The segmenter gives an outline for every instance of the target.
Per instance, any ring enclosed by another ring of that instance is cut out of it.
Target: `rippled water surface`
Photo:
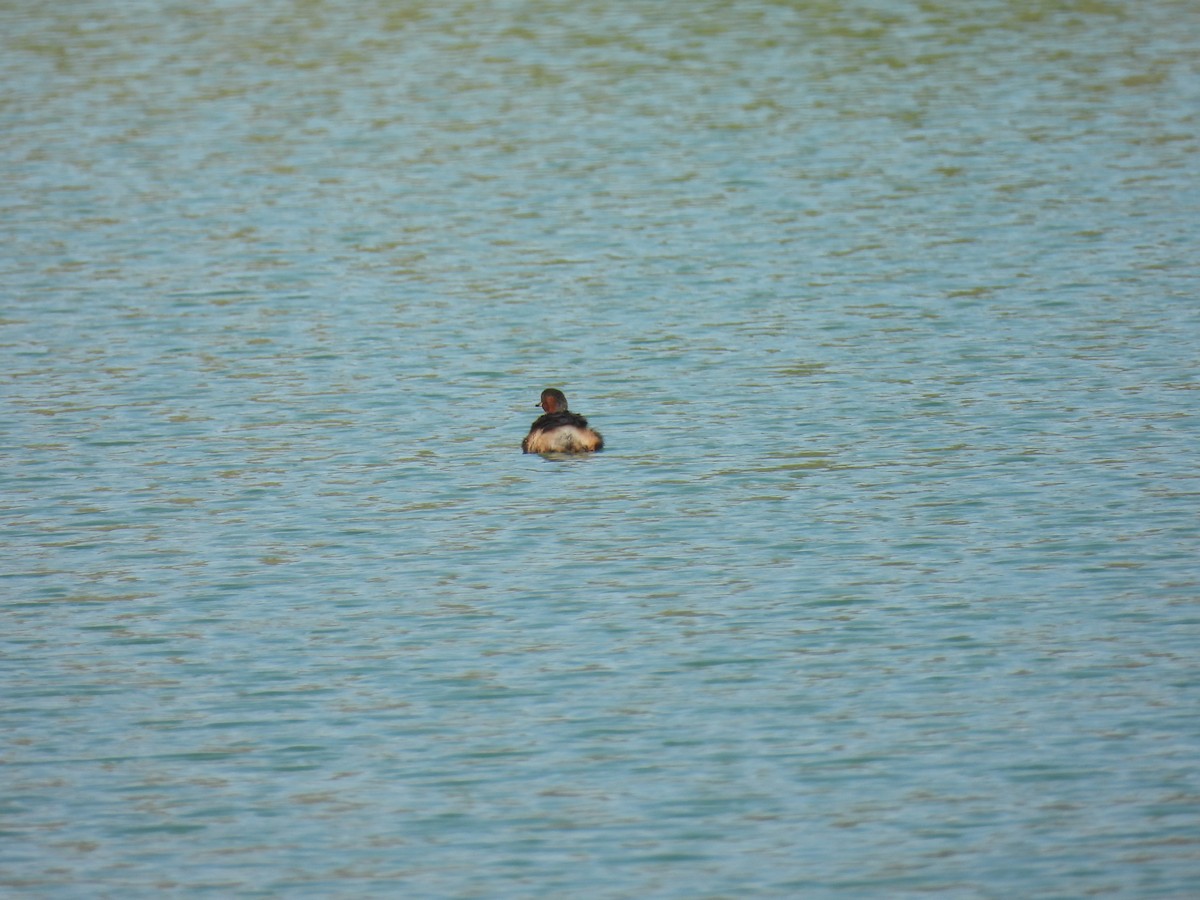
[[[15,897],[182,896],[593,898],[1193,896],[1200,879],[1200,479],[1200,257],[1200,7],[1170,0],[739,2],[96,2],[15,0],[0,7],[0,517],[0,893]],[[540,389],[559,385],[609,444],[595,457],[547,459],[518,452]]]

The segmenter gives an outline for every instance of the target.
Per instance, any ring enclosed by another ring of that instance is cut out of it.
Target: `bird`
[[[602,436],[596,431],[590,428],[586,418],[569,410],[566,396],[560,389],[548,388],[541,392],[540,400],[536,405],[545,412],[532,423],[529,433],[522,442],[523,453],[546,453],[551,452],[568,453],[591,452],[601,450],[604,444]]]

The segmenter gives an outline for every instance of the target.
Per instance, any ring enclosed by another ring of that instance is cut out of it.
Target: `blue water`
[[[0,518],[0,895],[19,897],[1192,897],[1200,884],[1200,409],[1200,137],[1200,8],[1177,2],[816,3],[274,2],[142,3],[8,3],[0,13]],[[518,451],[545,386],[560,386],[607,440],[600,455],[547,460]]]

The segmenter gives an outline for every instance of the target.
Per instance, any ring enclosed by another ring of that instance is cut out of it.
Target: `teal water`
[[[492,2],[25,3],[0,8],[0,518],[0,893],[17,897],[1190,897],[1200,882],[1200,482],[1197,471],[1200,323],[1200,8],[1185,2],[784,3]],[[540,389],[559,385],[608,441],[597,457],[553,460],[519,453]]]

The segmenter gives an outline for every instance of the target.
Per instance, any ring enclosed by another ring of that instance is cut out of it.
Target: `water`
[[[1189,3],[767,3],[339,2],[6,4],[1,14],[0,273],[3,417],[0,887],[8,896],[583,897],[1187,897],[1200,881],[1197,444],[1200,12]],[[593,458],[550,460],[518,453],[540,389],[555,385],[604,433],[609,449]]]

